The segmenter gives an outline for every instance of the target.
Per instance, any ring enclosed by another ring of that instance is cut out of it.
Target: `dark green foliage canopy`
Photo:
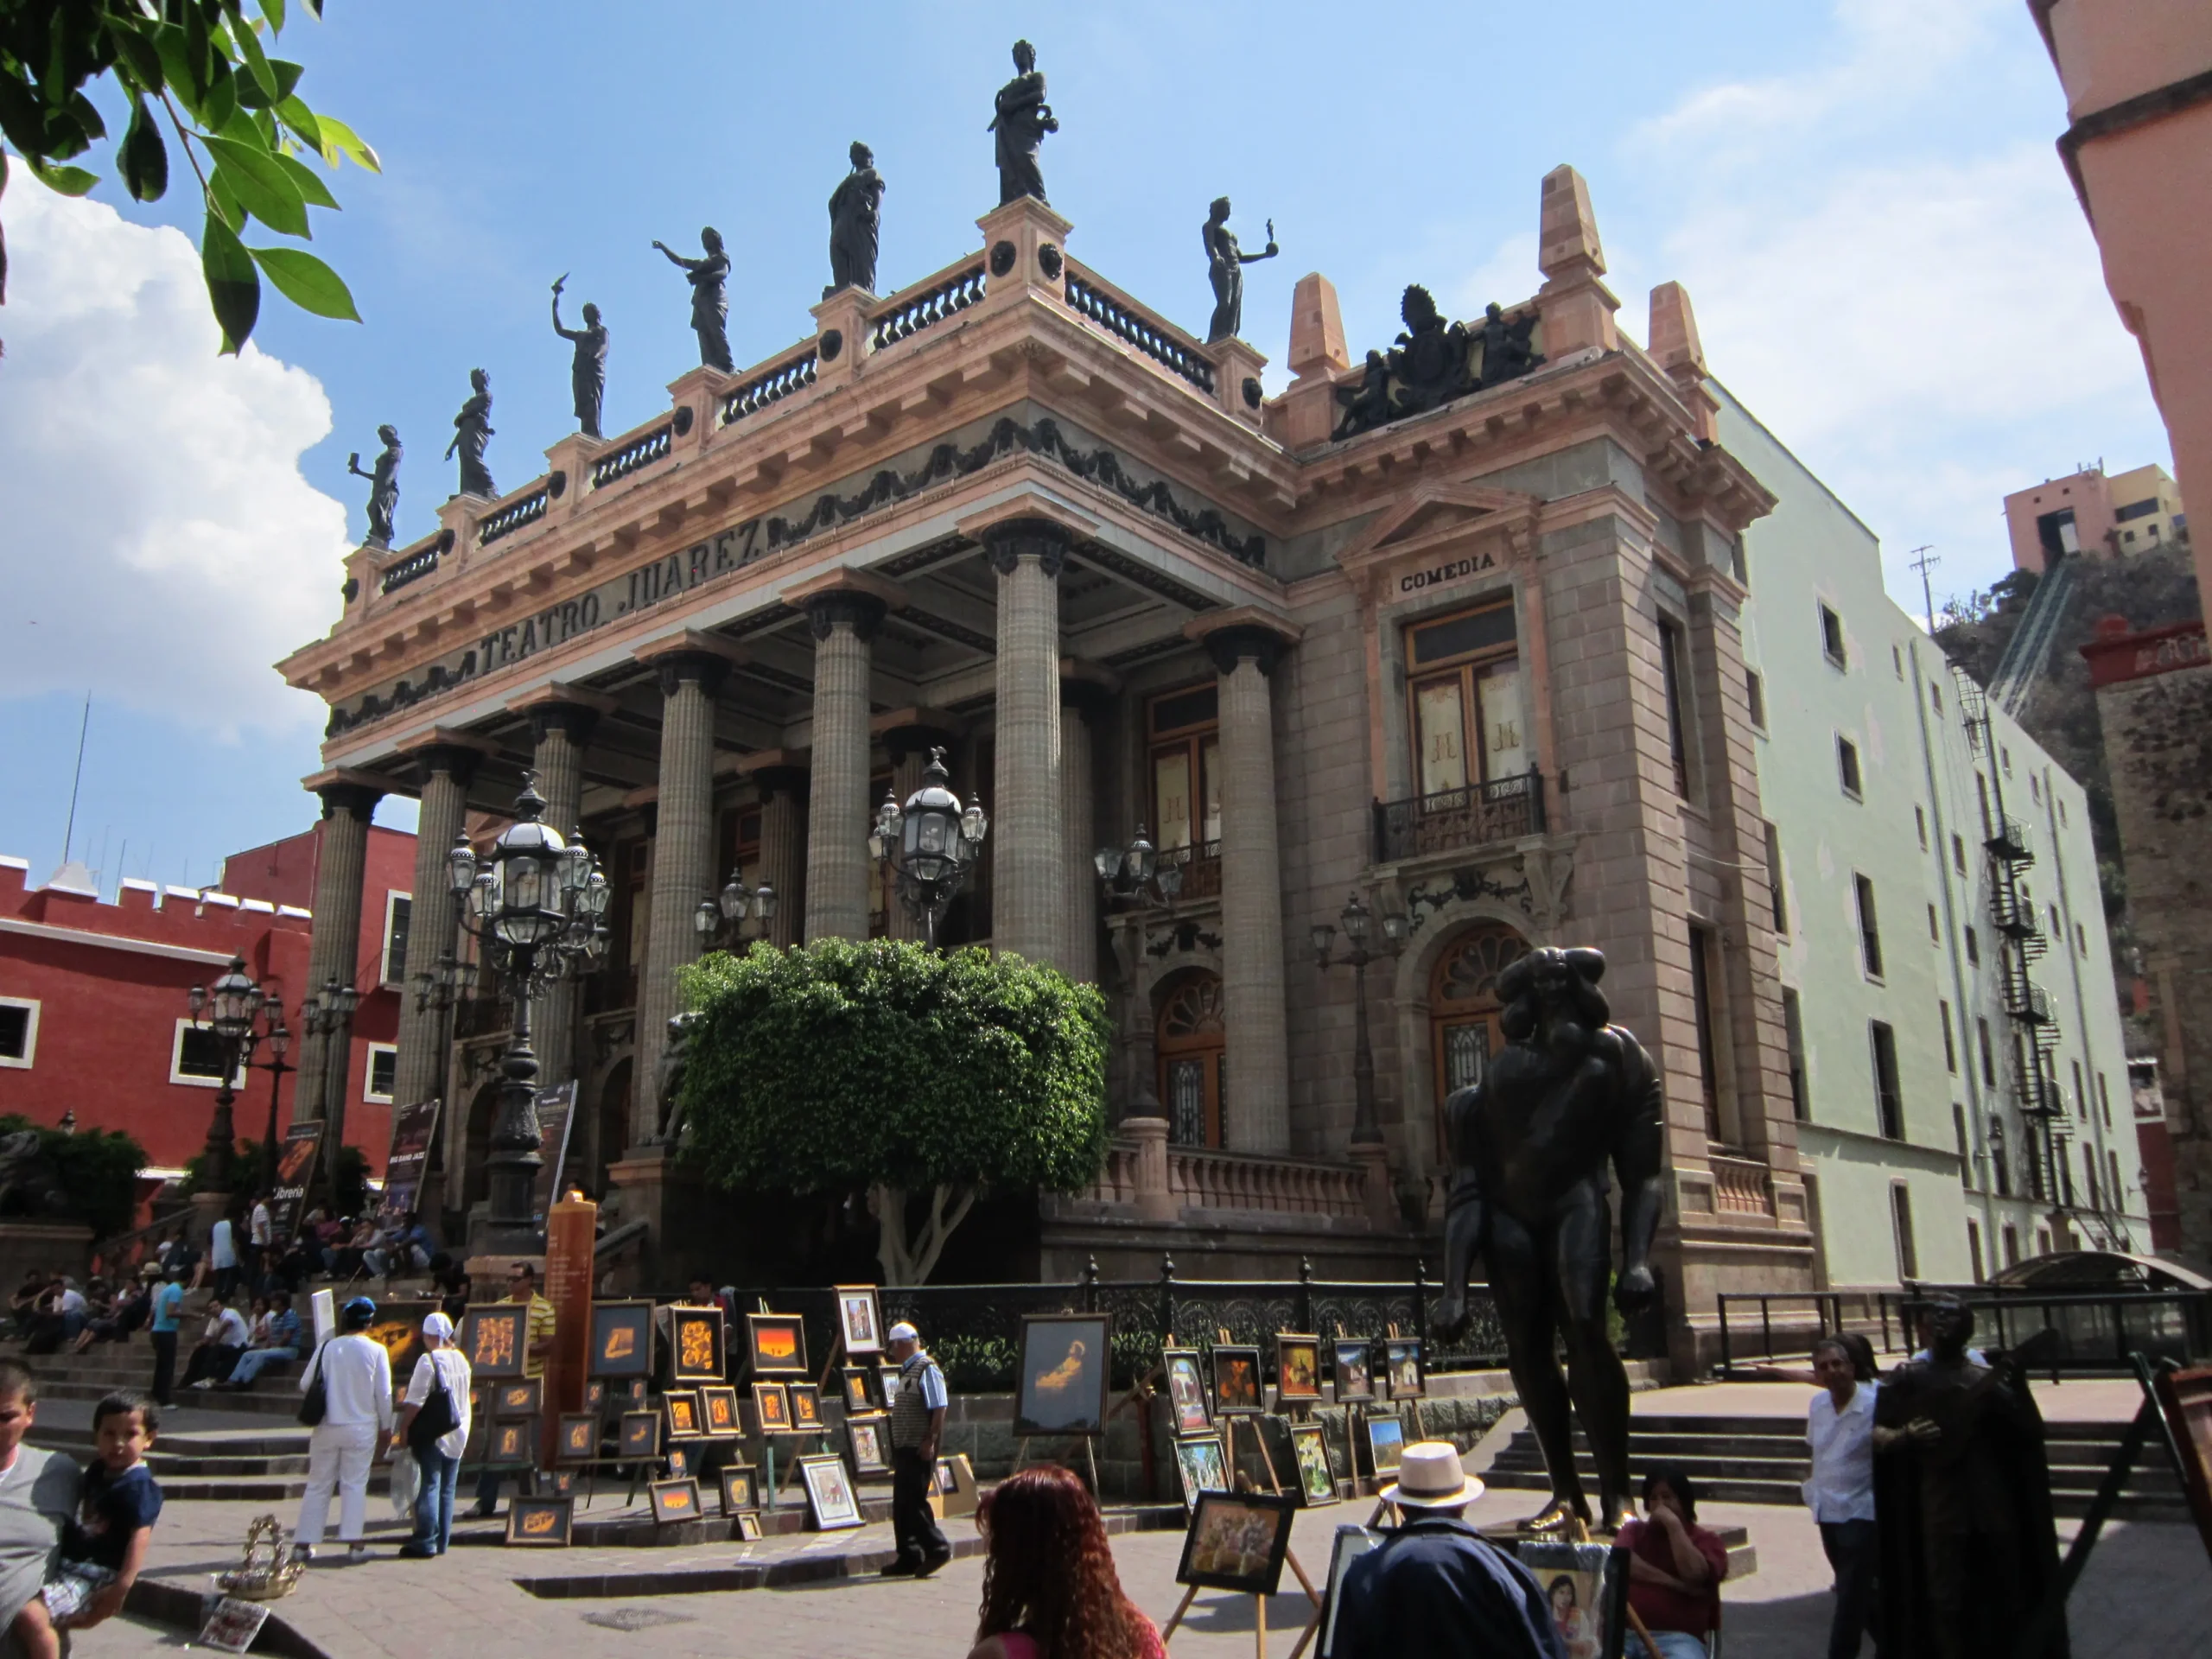
[[[874,1185],[913,1192],[949,1185],[1076,1190],[1102,1169],[1109,1138],[1103,1103],[1108,1026],[1100,994],[1046,967],[975,949],[938,954],[913,943],[824,941],[783,951],[762,944],[743,957],[714,954],[685,970],[686,999],[706,1016],[692,1041],[683,1099],[696,1161],[724,1187],[817,1192]]]
[[[51,1165],[69,1205],[70,1218],[91,1227],[98,1236],[130,1230],[135,1215],[136,1178],[147,1160],[142,1146],[124,1133],[86,1128],[73,1134],[14,1114],[0,1116],[0,1136],[30,1129],[39,1135],[40,1152]]]
[[[376,153],[339,118],[310,109],[298,92],[302,66],[269,54],[287,20],[285,0],[257,0],[251,17],[241,0],[0,0],[0,132],[39,181],[62,194],[81,197],[95,186],[97,175],[71,162],[113,134],[85,88],[111,79],[130,106],[126,129],[112,150],[116,170],[133,199],[149,203],[164,196],[173,176],[168,132],[206,207],[201,245],[204,276],[226,353],[236,353],[254,329],[264,275],[283,297],[315,315],[359,321],[347,286],[327,265],[302,247],[248,245],[249,219],[281,235],[311,239],[308,207],[335,210],[340,204],[301,156],[313,154],[334,168],[343,158],[378,171]],[[5,299],[6,251],[0,240],[0,302]],[[0,192],[8,184],[9,156],[0,149]],[[323,0],[303,0],[306,9],[320,18]]]

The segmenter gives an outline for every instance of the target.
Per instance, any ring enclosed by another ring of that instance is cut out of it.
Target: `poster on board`
[[[313,1180],[324,1125],[319,1119],[291,1124],[278,1157],[270,1202],[272,1238],[287,1242],[295,1235],[306,1206],[306,1197]]]
[[[560,1184],[570,1140],[578,1084],[572,1081],[537,1092],[535,1107],[540,1134],[541,1165],[537,1176],[532,1204],[532,1216],[538,1227],[543,1230],[553,1203],[561,1192]]]
[[[382,1207],[393,1217],[411,1217],[416,1211],[428,1171],[442,1105],[438,1098],[397,1108],[393,1113],[391,1146],[387,1163]]]

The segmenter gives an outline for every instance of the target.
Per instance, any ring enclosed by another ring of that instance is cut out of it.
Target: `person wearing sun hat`
[[[1567,1659],[1565,1649],[1535,1576],[1509,1554],[1491,1545],[1461,1516],[1483,1494],[1483,1484],[1466,1474],[1458,1449],[1447,1442],[1425,1441],[1405,1446],[1395,1480],[1378,1495],[1402,1513],[1405,1523],[1347,1568],[1341,1592],[1334,1653],[1338,1659],[1452,1659],[1478,1653],[1489,1659]]]

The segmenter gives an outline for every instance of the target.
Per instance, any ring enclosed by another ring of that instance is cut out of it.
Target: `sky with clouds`
[[[1587,177],[1625,327],[1642,339],[1649,288],[1679,279],[1692,293],[1711,368],[1881,535],[1891,593],[1918,609],[1910,550],[1935,544],[1937,601],[2006,569],[1999,498],[2083,461],[2171,463],[2138,355],[2104,295],[2094,246],[2051,147],[2065,120],[2057,82],[2020,0],[1687,0],[1665,9],[1605,0],[1565,11],[1498,4],[1116,3],[756,9],[649,0],[615,9],[545,0],[525,11],[467,0],[332,0],[321,26],[296,8],[282,48],[306,65],[308,101],[345,117],[382,153],[384,173],[335,177],[343,213],[317,215],[317,249],[348,277],[365,324],[329,324],[267,302],[254,346],[221,359],[197,277],[197,213],[185,193],[140,207],[111,181],[79,203],[51,197],[20,170],[0,207],[12,261],[0,315],[0,849],[47,874],[60,859],[86,691],[92,699],[73,849],[111,885],[123,874],[204,883],[223,855],[309,823],[320,708],[266,666],[335,619],[340,557],[366,526],[346,460],[391,420],[406,440],[400,537],[425,534],[453,480],[439,459],[474,365],[493,376],[495,476],[518,485],[569,426],[565,355],[545,316],[551,279],[601,306],[613,334],[607,430],[645,421],[694,356],[683,283],[649,247],[716,224],[732,245],[732,349],[742,365],[803,339],[827,270],[825,204],[853,137],[869,141],[888,181],[880,285],[887,292],[960,257],[996,193],[985,124],[1015,35],[1033,39],[1064,130],[1046,146],[1046,179],[1080,257],[1194,329],[1211,308],[1198,232],[1208,200],[1229,193],[1248,249],[1272,216],[1284,256],[1249,271],[1245,334],[1281,367],[1292,282],[1315,269],[1337,283],[1354,354],[1394,334],[1399,290],[1424,281],[1459,315],[1533,292],[1538,180],[1562,161]]]

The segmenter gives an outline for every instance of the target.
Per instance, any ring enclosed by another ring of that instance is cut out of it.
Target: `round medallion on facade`
[[[568,482],[565,470],[556,469],[550,474],[547,483],[550,499],[557,499],[563,496]]]
[[[441,531],[437,543],[438,552],[441,556],[451,551],[455,543],[455,533],[450,527]]]
[[[1052,281],[1058,280],[1062,273],[1064,263],[1062,255],[1056,245],[1048,243],[1040,245],[1038,253],[1039,264],[1046,278]]]
[[[834,362],[842,353],[843,343],[842,331],[833,327],[824,331],[820,339],[818,346],[819,360],[825,363]]]
[[[991,275],[995,277],[1004,277],[1011,272],[1018,258],[1017,250],[1010,241],[1001,240],[994,245],[990,251],[989,266]]]
[[[1248,377],[1243,381],[1242,391],[1243,400],[1248,409],[1257,410],[1261,406],[1263,396],[1263,390],[1260,382],[1255,378]]]
[[[674,412],[672,424],[674,433],[678,438],[688,435],[694,423],[694,412],[689,405],[677,407]]]
[[[344,604],[350,606],[358,596],[359,589],[358,579],[349,577],[341,588],[342,600]]]

